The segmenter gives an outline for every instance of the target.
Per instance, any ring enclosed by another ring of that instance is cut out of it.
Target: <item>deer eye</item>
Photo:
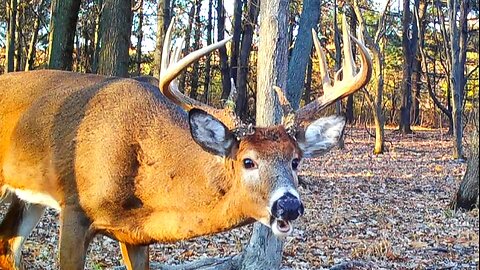
[[[246,159],[243,159],[243,165],[245,169],[253,169],[257,167],[255,163],[252,159],[248,158],[244,158]]]
[[[292,160],[292,166],[293,170],[297,170],[298,166],[299,166],[300,160],[297,158],[296,158]]]

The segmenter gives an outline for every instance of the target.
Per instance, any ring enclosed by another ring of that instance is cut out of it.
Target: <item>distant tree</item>
[[[378,20],[377,26],[373,39],[369,33],[359,5],[358,0],[353,0],[353,8],[359,25],[361,38],[365,40],[367,45],[372,52],[374,66],[372,80],[374,83],[374,94],[367,91],[364,92],[367,100],[372,110],[375,126],[375,139],[374,154],[382,154],[384,151],[384,128],[385,122],[383,112],[384,73],[384,59],[382,50],[380,44],[380,40],[384,37],[386,25],[385,27],[386,16],[391,4],[391,0],[387,0],[385,7]]]
[[[51,13],[50,30],[48,53],[48,67],[51,69],[72,70],[73,58],[74,40],[79,9],[81,0],[52,0],[51,5]]]
[[[144,36],[143,29],[143,21],[144,17],[143,6],[143,0],[139,0],[138,5],[138,20],[135,35],[136,33],[137,42],[136,46],[135,65],[135,71],[137,75],[137,76],[141,75],[142,52],[142,48],[143,34]]]
[[[17,11],[17,7],[18,5],[17,0],[7,0],[7,17],[8,19],[7,34],[6,55],[5,72],[14,72],[14,66],[15,44],[16,23]]]
[[[132,24],[132,2],[129,0],[104,0],[104,6],[100,20],[100,45],[99,64],[97,73],[102,75],[128,77],[130,39]]]
[[[40,24],[43,15],[42,12],[44,8],[45,0],[40,0],[40,1],[37,7],[35,14],[36,15],[34,20],[33,31],[29,42],[26,61],[25,70],[32,70],[34,66],[36,51],[36,47],[38,39],[38,36],[41,24]]]
[[[210,86],[211,76],[211,54],[207,54],[205,62],[204,77],[202,100],[204,103],[208,103],[208,98]],[[207,17],[206,34],[207,35],[206,40],[206,44],[208,45],[212,44],[212,37],[213,25],[212,21],[213,19],[212,15],[213,9],[213,0],[209,0],[208,3],[208,13]]]

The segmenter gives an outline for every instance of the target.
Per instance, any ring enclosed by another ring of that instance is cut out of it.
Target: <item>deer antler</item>
[[[180,58],[181,50],[184,44],[183,38],[171,52],[172,34],[175,21],[173,17],[165,36],[165,40],[163,46],[159,87],[161,91],[167,98],[187,111],[193,108],[198,108],[203,110],[214,116],[225,124],[230,129],[234,129],[241,124],[241,122],[234,112],[235,107],[230,104],[235,104],[235,101],[229,100],[225,103],[230,105],[222,109],[217,109],[202,103],[187,96],[180,92],[176,80],[176,78],[182,70],[184,70],[187,66],[196,61],[203,56],[225,45],[232,37],[228,37],[220,41],[193,52],[181,59]],[[229,99],[234,97],[234,95],[230,95]]]
[[[283,123],[285,127],[295,133],[298,125],[303,126],[315,119],[315,115],[329,105],[357,91],[366,85],[371,78],[372,70],[372,61],[365,46],[358,40],[350,35],[345,17],[343,17],[342,23],[343,35],[344,55],[343,68],[336,73],[333,84],[328,74],[328,70],[325,53],[321,47],[316,32],[312,29],[313,39],[318,57],[320,58],[320,71],[322,79],[324,94],[305,106],[294,112],[284,95],[282,89],[276,89],[279,100],[284,112]],[[361,59],[361,68],[357,74],[351,47],[351,39],[358,45]],[[340,71],[343,75],[341,80],[339,79]],[[291,120],[293,117],[294,121]]]

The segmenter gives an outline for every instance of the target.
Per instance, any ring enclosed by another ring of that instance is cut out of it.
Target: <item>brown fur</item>
[[[222,159],[205,152],[192,140],[187,123],[187,114],[160,94],[158,88],[135,80],[53,71],[37,71],[22,73],[11,73],[0,77],[0,189],[17,189],[50,196],[60,206],[63,225],[61,230],[60,261],[64,270],[82,263],[82,256],[73,256],[78,251],[78,243],[85,243],[85,250],[91,237],[96,233],[104,233],[130,246],[143,245],[158,241],[170,242],[223,231],[257,220],[268,219],[267,203],[278,176],[276,170],[290,164],[290,159],[301,155],[296,143],[290,138],[282,127],[257,128],[255,134],[240,142],[232,157]],[[243,155],[252,152],[265,161],[259,183],[245,183],[241,180]],[[76,227],[73,234],[68,226]],[[284,178],[291,177],[291,171]]]

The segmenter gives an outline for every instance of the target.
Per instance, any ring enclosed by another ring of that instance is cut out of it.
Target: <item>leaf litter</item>
[[[302,184],[299,189],[305,205],[305,215],[296,222],[294,233],[285,240],[282,264],[283,270],[323,269],[479,269],[479,211],[453,213],[447,206],[457,188],[466,168],[466,164],[451,159],[452,140],[439,130],[418,130],[412,135],[401,135],[391,130],[386,130],[386,154],[376,155],[372,153],[374,140],[363,129],[349,128],[344,149],[335,149],[323,157],[303,161],[300,175]],[[250,238],[252,225],[219,234],[171,244],[160,244],[150,245],[150,261],[169,264],[179,264],[208,257],[224,257],[240,253]],[[23,254],[26,269],[58,269],[58,213],[49,209],[25,243]],[[89,247],[86,269],[111,269],[122,264],[118,242],[104,236],[96,236]],[[3,217],[6,207],[2,205],[0,212]]]

